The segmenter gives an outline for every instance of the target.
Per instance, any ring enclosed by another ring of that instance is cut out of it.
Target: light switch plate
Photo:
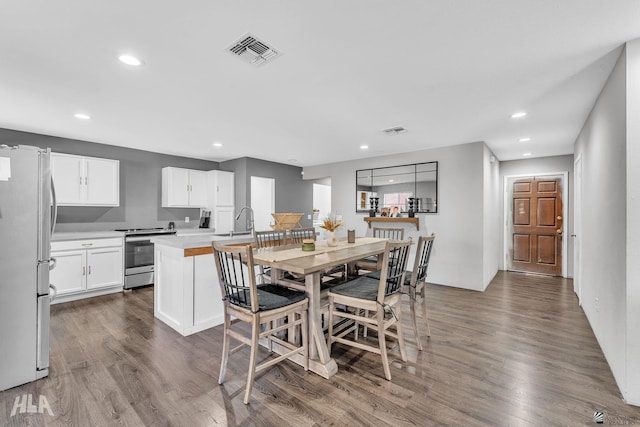
[[[190,219],[189,217],[185,217],[185,223],[189,223]]]

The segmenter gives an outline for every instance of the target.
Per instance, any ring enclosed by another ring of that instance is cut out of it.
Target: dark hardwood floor
[[[257,376],[250,406],[242,403],[248,359],[246,350],[232,355],[224,387],[217,384],[222,336],[221,326],[184,338],[153,317],[153,288],[52,306],[51,369],[48,378],[0,393],[0,425],[67,426],[194,426],[227,425],[301,426],[310,425],[362,426],[447,425],[465,426],[488,425],[593,425],[593,411],[603,411],[606,424],[640,424],[640,408],[624,404],[609,368],[573,292],[571,280],[500,272],[484,293],[438,286],[428,286],[431,334],[422,353],[416,349],[410,328],[405,332],[409,362],[401,362],[397,348],[391,350],[393,381],[385,381],[379,356],[340,345],[333,346],[340,372],[329,381],[286,361]],[[32,394],[34,406],[43,395],[53,412],[11,414],[17,397]]]

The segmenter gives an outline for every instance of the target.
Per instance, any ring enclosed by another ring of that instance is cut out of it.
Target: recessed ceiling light
[[[531,152],[527,152],[522,154],[524,155],[523,156],[527,157],[525,156],[531,156],[532,154]]]
[[[135,57],[131,55],[121,55],[117,58],[123,63],[132,66],[138,66],[142,65],[142,61],[136,57]]]
[[[367,145],[362,145],[361,144],[360,149],[365,150],[369,148],[369,146]]]
[[[520,138],[519,141],[520,142],[527,142],[531,140],[531,138],[529,137],[522,137],[524,138]]]
[[[388,183],[389,181],[391,183],[395,181],[393,179],[389,179]]]
[[[521,118],[526,116],[528,114],[525,112],[516,112],[511,115],[511,118]]]
[[[219,148],[223,146],[223,144],[218,142],[215,142],[211,145],[213,145],[213,147]]]
[[[86,114],[81,113],[77,113],[73,115],[77,118],[79,119],[86,120],[92,119],[90,118],[92,117]]]

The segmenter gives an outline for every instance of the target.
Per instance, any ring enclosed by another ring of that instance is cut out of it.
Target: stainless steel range
[[[172,230],[160,228],[138,228],[134,229],[116,229],[115,231],[125,232],[125,268],[124,289],[129,289],[154,284],[154,245],[151,241],[152,236],[176,234],[176,230]]]

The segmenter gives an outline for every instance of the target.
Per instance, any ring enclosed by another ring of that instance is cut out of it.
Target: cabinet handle
[[[85,177],[85,185],[88,185],[88,177]]]
[[[93,243],[84,243],[86,244],[81,244],[81,246],[85,247],[89,247],[93,245]]]
[[[88,273],[90,276],[91,272],[91,267],[89,264],[88,269]]]
[[[85,276],[86,274],[86,268],[87,267],[83,266],[83,271],[82,275]]]
[[[81,176],[79,179],[79,184],[82,185],[82,181],[83,181]]]

